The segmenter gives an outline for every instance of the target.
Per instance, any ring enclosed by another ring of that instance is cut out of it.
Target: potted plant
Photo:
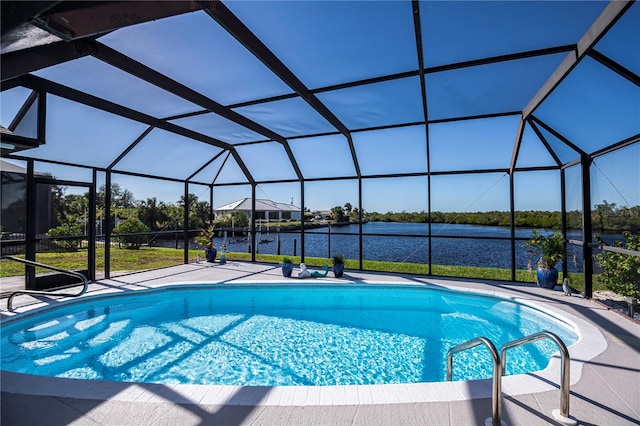
[[[282,272],[284,277],[291,277],[293,269],[293,263],[290,257],[284,256],[282,260]]]
[[[337,279],[343,276],[344,268],[344,259],[343,255],[336,255],[332,257],[333,263],[333,269],[334,275]]]
[[[206,257],[207,247],[210,243],[213,247],[213,239],[215,234],[213,225],[211,225],[207,228],[200,228],[200,234],[194,238],[194,242],[200,246],[200,249],[204,249]]]
[[[548,236],[541,235],[539,231],[535,230],[529,240],[523,242],[521,246],[530,247],[526,252],[531,255],[529,269],[531,268],[531,262],[537,258],[537,273],[538,285],[543,288],[552,289],[558,284],[558,271],[555,267],[556,263],[565,260],[567,255],[566,246],[566,241],[560,231]]]

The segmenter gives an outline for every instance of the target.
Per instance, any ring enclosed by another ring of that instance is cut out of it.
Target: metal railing
[[[501,426],[501,378],[500,359],[497,350],[492,342],[488,339],[484,337],[478,337],[462,343],[450,349],[447,354],[447,365],[446,380],[451,382],[452,378],[453,354],[459,352],[473,348],[482,344],[486,345],[491,353],[494,365],[493,370],[492,397],[492,426]]]
[[[560,351],[561,357],[561,367],[560,371],[561,377],[560,394],[561,392],[560,410],[553,410],[553,416],[564,424],[576,424],[577,422],[570,418],[569,411],[570,387],[570,358],[568,350],[560,338],[556,335],[547,331],[543,331],[528,336],[505,343],[501,349],[501,375],[505,375],[507,359],[507,350],[519,346],[545,339],[550,339],[556,343]]]
[[[552,414],[560,423],[568,425],[576,425],[577,421],[569,416],[570,382],[570,357],[566,346],[558,336],[548,331],[542,331],[525,337],[508,342],[503,345],[499,354],[494,345],[490,340],[484,337],[478,337],[457,345],[447,351],[447,362],[446,381],[452,381],[453,354],[484,344],[490,351],[494,362],[492,392],[492,413],[491,422],[492,426],[501,426],[502,397],[501,392],[502,376],[506,373],[507,350],[519,346],[545,339],[550,339],[555,342],[560,350],[561,358],[561,384],[560,388],[561,394],[560,409],[553,410]],[[484,424],[488,424],[488,418]]]
[[[78,272],[63,269],[16,257],[6,255],[4,256],[0,256],[0,260],[10,260],[25,264],[32,267],[38,267],[62,273],[63,274],[78,278],[82,281],[83,286],[80,292],[76,294],[62,293],[49,291],[31,290],[18,290],[10,294],[7,301],[7,309],[11,311],[13,310],[12,306],[13,298],[19,294],[34,295],[59,296],[70,297],[77,297],[82,295],[88,290],[88,281],[85,276]],[[61,290],[75,287],[79,284],[72,284],[59,287],[55,290]]]

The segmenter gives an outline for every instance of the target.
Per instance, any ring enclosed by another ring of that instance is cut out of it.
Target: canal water
[[[509,227],[449,224],[432,224],[431,231],[432,264],[505,268],[510,268],[511,258],[510,231]],[[423,236],[428,235],[428,225],[419,223],[369,222],[362,225],[363,238],[362,245],[363,259],[427,264],[429,260],[429,240]],[[346,258],[359,259],[359,224],[350,225],[315,228],[305,231],[305,256],[310,257],[330,258],[340,253]],[[279,241],[281,255],[301,255],[301,232],[268,232],[263,228],[262,232],[258,232],[255,244],[258,253],[269,254],[277,254]],[[226,242],[228,251],[239,252],[250,252],[251,242],[243,235],[238,233],[233,237],[227,235]],[[582,271],[582,248],[569,243],[568,252],[568,263],[569,271]],[[531,254],[527,253],[527,248],[521,246],[521,240],[516,242],[516,269],[527,269]],[[529,228],[518,228],[515,233],[516,238],[526,239],[530,237],[533,230]],[[605,234],[600,236],[611,245],[613,241],[622,239],[621,235]],[[574,240],[582,240],[581,232],[570,232],[567,238]],[[219,250],[225,235],[219,234],[213,240]]]

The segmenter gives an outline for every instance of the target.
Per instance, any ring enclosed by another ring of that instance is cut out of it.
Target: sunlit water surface
[[[310,286],[280,285],[216,285],[183,286],[69,303],[45,313],[2,326],[2,370],[60,377],[135,382],[248,385],[329,385],[404,383],[445,381],[447,351],[456,344],[480,336],[488,337],[498,348],[506,342],[543,330],[557,333],[569,347],[578,338],[568,325],[532,308],[503,299],[414,286],[386,285],[366,286],[362,285],[330,286],[317,284]],[[557,348],[548,340],[509,350],[508,375],[544,369]],[[491,378],[493,363],[487,349],[481,346],[454,356],[454,380]]]

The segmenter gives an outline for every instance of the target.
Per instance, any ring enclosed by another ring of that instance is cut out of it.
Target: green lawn
[[[136,271],[159,268],[183,263],[183,250],[144,247],[137,250],[131,250],[115,248],[111,248],[111,271]],[[73,252],[52,252],[38,253],[36,257],[37,262],[64,269],[86,269],[87,261],[87,250],[81,250]],[[24,264],[3,260],[0,276],[4,277],[24,274]],[[96,255],[96,270],[104,270],[104,249],[98,249]],[[192,250],[189,257],[195,259],[197,251]]]
[[[131,250],[116,248],[111,248],[111,271],[139,271],[183,264],[183,253],[182,249],[156,248],[143,247],[138,250]],[[440,265],[432,265],[432,272],[433,276],[454,277],[510,281],[510,271],[506,269]],[[41,263],[70,270],[86,269],[87,255],[86,249],[75,252],[38,253],[36,260]],[[362,265],[365,271],[387,272],[420,275],[428,275],[428,265],[411,263],[405,263],[365,260]],[[20,263],[4,260],[0,264],[0,277],[19,276],[24,274],[24,265]],[[265,254],[256,254],[256,261],[267,263],[279,264],[284,256]],[[535,274],[524,270],[516,270],[516,281],[523,282],[534,282]],[[311,267],[320,267],[325,264],[331,265],[330,259],[306,257],[304,262]],[[230,252],[226,254],[228,260],[238,260],[251,261],[251,254]],[[578,290],[582,290],[582,274],[570,273],[570,284]],[[97,249],[96,265],[97,271],[104,270],[104,249]],[[359,261],[345,258],[345,269],[359,270]],[[189,250],[189,258],[192,263],[199,251],[202,257],[202,251]],[[295,265],[299,265],[301,258],[297,256],[289,256]],[[597,276],[594,280],[594,290],[602,289],[597,282]]]

